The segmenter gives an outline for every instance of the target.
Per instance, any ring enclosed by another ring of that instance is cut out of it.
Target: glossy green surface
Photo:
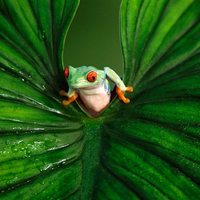
[[[65,108],[61,103],[63,98],[59,96],[59,90],[63,89],[67,90],[67,85],[62,74],[62,55],[65,36],[79,2],[75,0],[44,1],[26,0],[1,0],[0,5],[0,23],[1,27],[0,36],[0,136],[0,199],[4,200],[21,199],[75,199],[115,200],[134,199],[174,199],[195,200],[200,198],[200,142],[200,120],[199,101],[200,89],[199,85],[200,59],[200,24],[200,2],[196,0],[181,1],[167,0],[123,0],[120,15],[122,48],[124,57],[124,83],[134,87],[134,92],[126,95],[132,101],[128,104],[124,104],[116,98],[97,118],[92,118],[77,105],[76,101]]]

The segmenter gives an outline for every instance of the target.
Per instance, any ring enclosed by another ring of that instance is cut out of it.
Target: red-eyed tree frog
[[[69,89],[68,93],[63,90],[60,91],[60,95],[68,97],[68,100],[62,100],[62,104],[66,106],[78,98],[78,95],[83,102],[88,112],[94,115],[99,113],[109,105],[111,96],[110,91],[110,87],[107,77],[116,84],[116,92],[119,99],[125,103],[129,103],[131,101],[123,95],[125,91],[132,92],[133,88],[130,86],[126,87],[121,79],[113,70],[108,67],[105,67],[104,70],[99,70],[94,67],[90,66],[88,67],[84,66],[76,68],[71,67],[73,66],[69,66],[64,69],[64,75],[67,79],[67,84],[68,82]]]

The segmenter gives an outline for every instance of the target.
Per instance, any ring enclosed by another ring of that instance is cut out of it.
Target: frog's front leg
[[[69,87],[69,89],[68,93],[63,90],[62,90],[58,93],[62,96],[64,96],[68,97],[68,100],[63,100],[62,103],[65,107],[66,106],[73,102],[74,101],[78,98],[78,95],[75,89]]]
[[[104,70],[109,79],[115,83],[116,85],[116,92],[117,94],[119,99],[123,101],[125,103],[129,103],[130,101],[130,99],[126,98],[124,95],[125,91],[130,92],[134,91],[132,90],[134,89],[130,86],[126,87],[121,79],[113,70],[108,67],[105,67]]]

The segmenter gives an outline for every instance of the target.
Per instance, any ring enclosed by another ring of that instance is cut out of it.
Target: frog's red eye
[[[64,69],[64,75],[67,79],[69,75],[69,67],[68,67]]]
[[[94,82],[97,78],[97,73],[93,71],[92,71],[90,72],[89,72],[87,76],[87,80],[90,82]]]

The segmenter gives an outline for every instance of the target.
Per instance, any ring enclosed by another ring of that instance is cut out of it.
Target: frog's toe
[[[62,96],[68,96],[68,93],[63,90],[62,90],[58,93]]]
[[[127,98],[123,98],[125,99],[122,99],[124,103],[128,104],[130,101],[131,100]]]
[[[127,88],[126,86],[126,91],[129,92],[133,92],[133,87],[129,86]]]
[[[75,91],[75,94],[71,97],[67,99],[69,100],[63,100],[62,103],[65,107],[66,106],[73,102],[74,101],[78,98],[78,95]]]
[[[62,103],[65,107],[66,106],[70,104],[70,103],[72,103],[67,100],[63,100]]]
[[[120,98],[122,99],[119,100],[121,100],[126,104],[128,104],[130,101],[130,99],[129,99],[124,96]]]

